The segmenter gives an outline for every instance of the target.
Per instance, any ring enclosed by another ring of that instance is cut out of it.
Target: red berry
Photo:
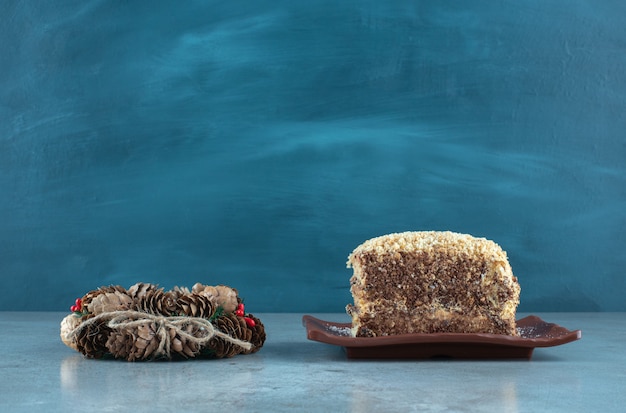
[[[244,310],[242,309],[238,309],[235,311],[235,315],[240,316],[244,316]]]
[[[80,308],[82,304],[82,302],[81,298],[77,298],[75,302],[76,306],[76,307]]]
[[[71,312],[75,312],[78,311],[77,307],[76,305],[72,305],[70,308]]]
[[[247,317],[243,318],[248,326],[249,327],[255,327],[256,323],[255,323],[254,319]]]
[[[242,310],[243,312],[244,308],[244,304],[243,303],[239,303],[237,307],[237,310]]]

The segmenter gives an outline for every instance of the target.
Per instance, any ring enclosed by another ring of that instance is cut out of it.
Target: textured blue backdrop
[[[350,300],[346,258],[353,248],[370,237],[403,230],[448,229],[494,239],[505,249],[522,286],[521,311],[625,310],[626,226],[626,34],[624,1],[367,1],[236,1],[142,2],[78,0],[47,2],[3,1],[0,34],[0,309],[67,310],[77,296],[100,285],[154,282],[164,286],[227,283],[239,289],[251,311],[341,311]]]

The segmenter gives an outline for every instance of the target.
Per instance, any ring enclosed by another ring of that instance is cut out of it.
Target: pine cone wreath
[[[250,354],[259,350],[265,342],[266,334],[261,320],[246,312],[243,302],[235,289],[223,285],[207,286],[198,283],[190,290],[184,287],[176,287],[169,291],[150,283],[137,283],[127,290],[120,286],[105,286],[89,292],[77,300],[70,309],[72,313],[61,321],[61,338],[64,343],[89,358],[102,358],[109,357],[131,361],[147,360],[233,357],[238,354]]]

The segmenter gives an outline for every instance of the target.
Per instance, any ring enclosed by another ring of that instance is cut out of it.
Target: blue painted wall
[[[0,310],[66,310],[76,297],[100,285],[154,282],[164,286],[227,283],[239,289],[251,311],[341,311],[350,300],[346,258],[353,248],[370,237],[403,230],[448,229],[494,239],[505,249],[522,286],[521,311],[625,311],[626,225],[626,28],[626,2],[568,0],[548,2],[357,1],[141,2],[83,0],[46,2],[3,1],[0,38]]]

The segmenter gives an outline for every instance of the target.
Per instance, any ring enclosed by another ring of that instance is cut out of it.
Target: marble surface
[[[0,320],[3,337],[0,343],[0,409],[4,412],[70,412],[74,410],[85,412],[177,412],[181,411],[278,412],[286,411],[359,412],[541,412],[624,412],[626,398],[626,313],[535,313],[540,317],[568,328],[582,330],[582,339],[559,347],[536,349],[531,361],[470,361],[448,360],[406,361],[374,361],[348,360],[341,348],[307,340],[301,320],[303,314],[257,314],[266,326],[268,337],[266,344],[258,353],[229,359],[174,362],[135,362],[90,360],[63,345],[59,338],[59,323],[65,313],[1,312]],[[311,314],[328,321],[347,321],[346,314]]]

